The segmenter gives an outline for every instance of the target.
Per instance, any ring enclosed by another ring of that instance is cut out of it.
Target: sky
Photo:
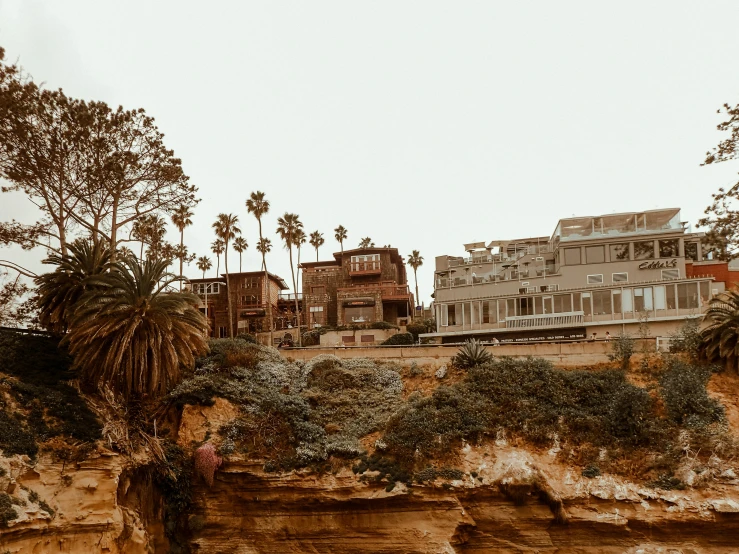
[[[288,257],[274,233],[277,218],[286,212],[298,213],[308,234],[319,229],[327,242],[318,252],[323,260],[339,249],[332,230],[340,224],[348,228],[347,248],[369,235],[378,246],[392,244],[406,257],[416,248],[425,259],[418,275],[421,300],[429,305],[435,256],[464,254],[463,243],[551,234],[560,218],[681,206],[683,221],[697,222],[716,189],[736,182],[737,165],[700,166],[707,152],[724,137],[716,129],[722,104],[739,104],[738,32],[739,2],[714,0],[624,1],[382,1],[240,2],[46,0],[0,0],[0,46],[38,81],[76,97],[146,110],[155,120],[202,198],[184,238],[191,251],[216,259],[208,248],[215,237],[210,226],[220,212],[235,213],[250,247],[243,257],[244,270],[259,270],[257,222],[243,204],[251,191],[263,190],[272,206],[264,224],[274,245],[267,267],[291,283]],[[22,195],[0,195],[0,220],[35,221],[35,210]],[[5,248],[0,255],[41,272],[44,252]],[[315,253],[307,244],[302,259],[315,261]],[[232,250],[228,269],[237,270],[238,256]],[[193,263],[185,274],[201,276]],[[177,233],[170,223],[169,239],[175,242]]]

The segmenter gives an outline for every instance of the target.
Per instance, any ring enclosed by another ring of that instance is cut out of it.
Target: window
[[[496,301],[491,301],[487,302],[483,301],[482,304],[482,323],[497,323],[497,305]]]
[[[309,310],[310,314],[310,323],[315,326],[316,325],[325,325],[325,319],[324,306],[310,306]]]
[[[553,296],[553,309],[554,313],[564,313],[572,311],[572,298],[570,294],[560,294]]]
[[[626,313],[633,312],[633,293],[632,289],[623,289],[621,296],[622,313]]]
[[[525,316],[534,315],[534,305],[532,297],[522,297],[518,299],[519,301],[519,306],[518,315]]]
[[[637,260],[654,259],[654,241],[640,241],[638,242],[634,242],[634,259]]]
[[[661,276],[663,280],[674,279],[679,279],[679,269],[663,269],[661,272]]]
[[[219,294],[219,283],[199,283],[194,285],[194,291],[198,294]]]
[[[613,311],[616,315],[622,313],[622,291],[619,289],[614,289],[612,292]]]
[[[356,339],[355,339],[354,335],[345,335],[343,336],[342,337],[342,343],[347,344],[352,344],[356,343]]]
[[[311,294],[314,295],[325,295],[326,293],[326,286],[324,285],[321,285],[317,286],[311,286]]]
[[[374,306],[353,306],[344,308],[344,319],[345,323],[355,323],[374,322]]]
[[[375,341],[375,337],[372,335],[361,335],[360,338],[360,342],[365,343],[372,343]]]
[[[585,248],[586,260],[587,264],[605,263],[605,247],[601,245],[597,246],[589,246]]]
[[[640,312],[645,310],[648,311],[653,309],[653,304],[652,287],[646,287],[644,288],[637,288],[633,289],[634,299],[634,311]]]
[[[243,305],[247,305],[258,304],[258,300],[256,295],[242,295],[241,298],[241,302]]]
[[[623,283],[628,282],[628,273],[624,272],[620,272],[622,273],[613,273],[612,276],[612,282],[615,283]]]
[[[545,314],[549,314],[554,313],[553,308],[553,300],[552,296],[546,296],[544,297],[543,298],[543,313]]]
[[[627,243],[609,244],[610,254],[610,262],[629,260],[629,244]]]
[[[251,278],[246,278],[244,279],[242,284],[242,288],[255,288],[259,287],[259,279],[255,277],[249,277]]]
[[[586,316],[592,315],[591,298],[591,293],[581,293],[582,301],[582,310]]]
[[[684,244],[685,252],[685,258],[694,261],[698,261],[698,242],[688,242]]]
[[[658,240],[659,248],[659,254],[661,258],[673,258],[678,256],[679,248],[679,243],[678,239],[672,239],[668,240]]]
[[[453,304],[448,304],[448,325],[453,326],[457,325],[457,305]],[[461,312],[459,315],[461,316]]]
[[[380,254],[370,254],[366,255],[351,256],[350,271],[357,272],[363,271],[378,270],[380,269]]]
[[[226,327],[224,326],[219,326],[219,338],[226,338],[227,334]]]
[[[675,287],[676,286],[672,285],[665,286],[666,292],[666,303],[667,309],[677,309],[677,299],[675,291]]]
[[[602,284],[603,282],[603,274],[595,274],[593,275],[588,275],[587,278],[587,284]]]
[[[611,299],[611,290],[599,290],[593,292],[593,314],[612,314]]]
[[[507,313],[507,317],[512,317],[518,315],[519,315],[516,309],[516,299],[510,298],[506,300]]]
[[[565,248],[564,251],[565,265],[577,265],[581,264],[581,248]]]
[[[440,325],[443,326],[448,326],[448,305],[444,304],[443,304],[439,306],[439,317]]]
[[[696,309],[699,307],[698,296],[698,290],[697,283],[683,283],[677,285],[678,307],[681,309]]]
[[[654,308],[657,310],[664,310],[666,306],[666,297],[665,286],[655,286],[653,290],[654,290]]]
[[[710,298],[709,285],[708,281],[704,281],[699,283],[699,288],[701,304],[703,306],[707,305]]]

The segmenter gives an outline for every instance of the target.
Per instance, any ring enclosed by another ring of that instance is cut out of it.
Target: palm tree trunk
[[[184,237],[184,226],[181,231],[180,254],[180,265],[179,274],[181,277],[183,273],[184,251],[183,253]],[[180,292],[182,292],[183,281],[181,279],[180,282]]]
[[[217,263],[216,278],[218,277],[220,266],[220,254],[217,254]]]
[[[239,252],[239,273],[242,273],[242,254],[243,253]]]
[[[318,253],[318,249],[316,246],[316,262],[320,261],[319,260]]]
[[[297,326],[297,332],[298,338],[297,342],[298,346],[301,346],[301,336],[299,314],[299,309],[297,295],[297,291],[295,273],[295,268],[293,264],[292,255],[292,243],[289,248],[289,259],[291,268],[293,287],[295,294],[294,301],[295,311]]]
[[[270,340],[269,346],[274,346],[273,327],[273,320],[271,300],[271,286],[266,265],[266,253],[262,252],[264,274],[265,278],[265,282],[267,289],[267,293],[266,300],[268,315],[269,332]],[[261,220],[261,216],[258,220],[259,227],[260,243],[263,239]]]
[[[414,272],[415,288],[416,295],[415,302],[413,308],[413,314],[415,317],[416,307],[418,304],[419,300],[419,296],[417,280],[417,272],[416,268],[414,268]]]
[[[203,269],[203,279],[205,279],[205,269]]]
[[[230,285],[227,261],[228,241],[227,240],[225,244],[224,257],[224,263],[226,276],[227,290],[226,288],[227,296],[228,310],[229,326],[230,338],[233,339],[234,337],[233,329],[232,304],[232,298],[231,289]]]

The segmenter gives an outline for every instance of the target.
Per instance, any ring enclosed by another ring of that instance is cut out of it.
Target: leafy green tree
[[[233,240],[242,231],[237,227],[238,221],[238,216],[231,214],[220,213],[216,221],[212,226],[220,240],[224,242],[224,264],[226,276],[227,290],[227,297],[229,324],[230,338],[234,337],[233,327],[232,288],[229,280],[228,261],[228,250],[229,242]]]
[[[208,327],[205,317],[198,309],[199,300],[195,294],[165,291],[177,277],[166,273],[166,261],[153,259],[141,263],[134,258],[127,257],[117,262],[109,272],[90,280],[92,288],[83,295],[73,316],[69,333],[66,338],[76,368],[80,370],[84,380],[93,385],[110,385],[128,398],[149,394],[160,395],[179,380],[181,368],[194,366],[195,357],[207,351],[206,335]]]
[[[299,305],[297,295],[297,289],[295,273],[295,267],[293,263],[292,249],[297,243],[298,235],[298,231],[302,230],[303,224],[300,220],[298,214],[286,213],[278,219],[278,225],[277,232],[284,242],[286,248],[289,252],[289,260],[291,269],[293,288],[295,293],[294,304],[298,330],[297,335],[298,346],[301,346],[300,319]]]
[[[95,280],[111,269],[111,252],[102,242],[79,239],[68,245],[68,254],[64,255],[53,253],[43,262],[57,266],[54,271],[40,275],[35,281],[38,287],[39,322],[45,328],[53,332],[62,333],[67,331],[84,294],[96,288]]]
[[[699,226],[708,228],[704,241],[705,246],[712,251],[718,259],[729,260],[739,256],[739,214],[736,203],[739,198],[739,181],[725,190],[722,186],[716,194],[712,195],[713,203],[705,209],[705,217],[698,221]],[[717,125],[717,129],[722,132],[729,132],[729,136],[720,142],[717,147],[706,153],[706,158],[702,165],[707,165],[735,160],[739,159],[739,103],[735,107],[725,103],[718,113],[726,116],[724,121]]]

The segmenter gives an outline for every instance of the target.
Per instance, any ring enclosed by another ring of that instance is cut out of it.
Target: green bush
[[[4,492],[0,492],[0,528],[6,527],[9,522],[17,518],[18,514],[13,507],[11,496]]]
[[[381,330],[386,330],[399,329],[399,327],[390,323],[383,321],[379,321],[377,322],[373,322],[366,327],[370,329]]]
[[[668,369],[664,372],[660,380],[661,395],[664,401],[668,415],[675,423],[694,428],[704,427],[714,422],[723,421],[725,416],[723,408],[719,402],[709,397],[706,388],[711,373],[709,368],[689,364],[674,359],[669,362]]]
[[[302,334],[302,345],[307,347],[308,346],[316,346],[320,344],[320,337],[323,333],[317,330],[311,330],[313,331],[308,331]]]
[[[611,343],[612,352],[608,356],[611,361],[617,362],[622,370],[627,371],[630,366],[630,361],[635,351],[635,340],[627,334],[621,334],[614,339]]]
[[[413,336],[409,333],[398,333],[393,335],[383,342],[382,345],[413,345],[414,343]]]
[[[235,338],[242,341],[253,344],[258,344],[258,342],[255,336],[251,334],[247,333],[239,333]]]
[[[452,364],[457,367],[465,369],[482,365],[491,361],[493,357],[479,341],[473,339],[466,341],[463,345],[452,359]]]
[[[699,358],[702,339],[700,332],[698,318],[686,318],[683,323],[676,332],[670,335],[670,340],[669,349],[670,353],[683,353],[687,355],[691,361],[697,362]]]

